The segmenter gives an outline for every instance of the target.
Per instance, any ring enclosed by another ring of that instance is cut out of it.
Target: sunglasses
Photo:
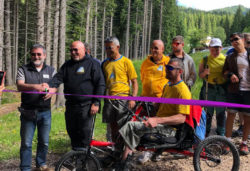
[[[250,41],[247,41],[246,44],[250,44]]]
[[[179,69],[181,68],[176,68],[170,65],[166,65],[166,69],[170,71],[173,71],[175,69]]]
[[[110,47],[105,47],[105,50],[109,50],[113,49],[113,46],[108,46]]]
[[[236,37],[232,39],[230,39],[230,41],[231,43],[235,41],[238,41],[239,39],[240,38]]]
[[[78,52],[78,49],[77,48],[74,48],[70,49],[70,52],[74,52],[72,51]]]
[[[42,54],[40,53],[31,53],[31,56],[42,56]]]

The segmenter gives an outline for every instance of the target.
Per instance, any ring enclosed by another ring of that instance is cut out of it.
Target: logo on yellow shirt
[[[81,66],[80,69],[79,67],[76,73],[79,74],[83,74],[85,72],[84,67]]]
[[[161,64],[157,69],[157,71],[163,71],[163,66]]]
[[[111,73],[110,78],[111,79],[115,78],[115,74],[113,73]]]

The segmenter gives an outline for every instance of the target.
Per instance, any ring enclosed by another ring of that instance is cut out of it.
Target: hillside
[[[221,14],[222,13],[235,14],[239,6],[231,6],[233,7],[229,7],[213,10],[212,10],[208,12],[216,13],[220,13]],[[241,5],[240,6],[242,10],[243,14],[247,14],[245,13],[250,9],[245,7]]]

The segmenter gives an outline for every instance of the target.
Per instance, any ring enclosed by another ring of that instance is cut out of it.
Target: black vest
[[[35,67],[32,63],[28,63],[30,64],[24,65],[21,67],[24,71],[25,81],[25,83],[30,84],[35,84],[48,83],[52,78],[54,70],[54,68],[45,64],[44,65],[40,72],[37,71]],[[43,98],[44,94],[34,94],[22,93],[21,96],[21,107],[23,107],[25,109],[36,109],[40,111],[42,111],[49,110],[51,106],[51,99],[49,99],[45,101],[44,100]]]

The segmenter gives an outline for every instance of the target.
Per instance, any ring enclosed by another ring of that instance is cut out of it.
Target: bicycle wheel
[[[101,166],[100,166],[99,162],[96,157],[92,154],[87,155],[87,152],[85,151],[71,151],[67,153],[60,159],[55,168],[55,171],[97,171],[101,170]]]
[[[228,170],[237,171],[239,170],[240,162],[239,154],[234,144],[227,139],[227,138],[220,136],[212,136],[207,138],[199,144],[195,151],[193,161],[195,171],[199,171],[204,170],[208,171],[211,170]],[[225,147],[229,147],[229,152],[224,151]]]

